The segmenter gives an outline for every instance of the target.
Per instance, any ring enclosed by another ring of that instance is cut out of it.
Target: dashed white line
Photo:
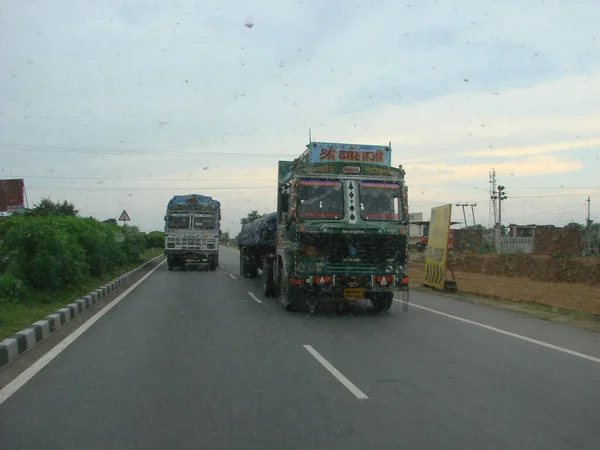
[[[235,276],[233,274],[229,274],[230,277],[234,280],[236,280]]]
[[[420,309],[445,317],[465,323],[476,326],[501,334],[525,341],[537,345],[551,349],[577,357],[600,364],[600,358],[578,352],[521,335],[504,330],[488,325],[460,317],[440,311],[434,309],[411,303],[411,307],[414,307]],[[393,300],[400,302],[399,298]]]
[[[220,267],[224,269],[226,267],[222,264],[220,264]]]
[[[303,345],[304,348],[318,361],[339,381],[353,394],[359,399],[368,399],[368,396],[365,394],[355,385],[349,380],[330,363],[317,351],[310,345]]]
[[[163,260],[130,287],[79,327],[39,359],[2,389],[0,391],[0,405],[4,402],[19,389],[23,386],[49,363],[101,318],[158,269],[167,260]]]
[[[251,292],[248,292],[248,293],[257,303],[261,304],[264,303]]]

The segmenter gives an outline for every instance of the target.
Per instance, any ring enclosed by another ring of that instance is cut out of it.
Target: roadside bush
[[[107,226],[91,218],[78,218],[74,220],[71,218],[56,218],[58,226],[73,235],[86,253],[86,261],[89,267],[89,273],[94,276],[100,276],[116,268],[121,261],[115,255],[118,250],[118,245],[114,239],[114,235]]]
[[[157,231],[153,231],[145,235],[146,239],[146,247],[150,249],[151,248],[164,248],[165,237],[164,232]]]
[[[7,302],[17,302],[22,301],[25,297],[27,290],[25,283],[22,281],[9,274],[0,275],[0,303]]]
[[[13,216],[0,219],[0,295],[1,301],[21,301],[29,289],[44,291],[71,286],[77,286],[91,276],[101,276],[115,271],[124,266],[141,260],[143,252],[148,248],[161,247],[165,244],[163,232],[141,233],[137,227],[122,227],[97,221],[92,218],[46,216],[42,217]]]
[[[33,217],[14,221],[3,236],[3,245],[0,256],[7,258],[6,265],[6,272],[25,282],[34,289],[55,288],[72,285],[76,286],[82,282],[89,270],[87,266],[85,252],[72,234],[58,226],[56,219],[49,217]]]
[[[125,227],[120,230],[124,234],[124,238],[121,247],[125,262],[132,262],[139,261],[146,248],[146,240],[144,234],[140,232],[136,227]]]

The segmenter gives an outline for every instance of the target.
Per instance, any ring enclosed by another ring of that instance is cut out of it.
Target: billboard
[[[323,142],[311,142],[309,145],[309,161],[311,164],[336,162],[343,163],[365,163],[384,166],[388,167],[391,166],[391,150],[389,146],[354,144],[335,143]]]
[[[428,239],[427,250],[425,257],[425,279],[424,284],[440,289],[444,289],[445,285],[447,262],[449,246],[449,236],[451,217],[451,204],[431,208],[430,226]]]
[[[10,179],[8,180],[0,180],[0,212],[12,212],[16,209],[20,209],[24,207],[24,179]]]

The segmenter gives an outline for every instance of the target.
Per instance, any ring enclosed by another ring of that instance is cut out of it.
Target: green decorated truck
[[[293,161],[279,161],[278,176],[277,211],[244,226],[238,237],[238,245],[240,252],[240,273],[246,277],[256,277],[261,269],[265,296],[277,297],[287,310],[307,307],[310,312],[314,312],[326,303],[333,304],[340,311],[345,310],[351,302],[368,299],[377,311],[390,310],[396,291],[405,312],[409,305],[409,281],[407,267],[409,221],[407,193],[402,166],[391,167],[391,144],[386,146],[317,142],[310,142],[301,156]]]
[[[186,195],[174,195],[168,203],[164,217],[165,223],[165,246],[164,253],[167,258],[168,269],[172,270],[176,267],[187,268],[188,264],[193,265],[206,264],[210,270],[215,270],[218,266],[221,211],[220,202],[209,196],[197,194],[190,194]]]

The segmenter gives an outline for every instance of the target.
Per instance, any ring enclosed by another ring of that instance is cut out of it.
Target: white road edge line
[[[96,322],[121,301],[160,267],[167,260],[164,260],[155,267],[120,295],[90,318],[74,331],[13,380],[0,391],[0,405],[1,405],[40,371],[79,337],[84,333]]]
[[[222,264],[220,264],[220,267],[224,269],[226,267]]]
[[[233,280],[237,280],[236,279],[234,275],[230,273],[229,275]]]
[[[248,293],[257,303],[261,304],[264,303],[251,292],[248,292]]]
[[[495,332],[531,343],[567,354],[600,364],[600,358],[578,352],[521,335],[504,330],[467,319],[456,316],[433,309],[412,303],[411,306],[420,309],[445,317],[476,326]],[[399,302],[402,300],[396,299],[393,300]]]
[[[303,345],[304,348],[318,361],[339,381],[353,394],[359,399],[368,399],[369,397],[365,394],[356,386],[349,380],[330,363],[317,351],[310,345]]]

